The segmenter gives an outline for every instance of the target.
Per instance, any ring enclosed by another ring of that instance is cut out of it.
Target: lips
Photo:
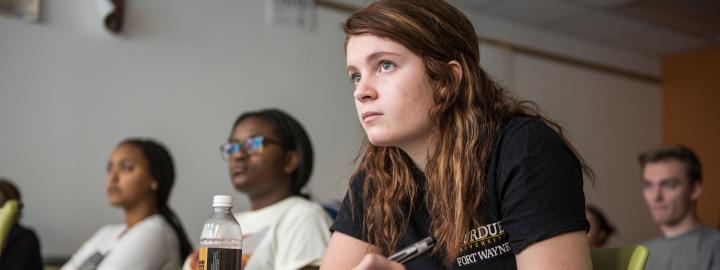
[[[369,111],[362,113],[361,117],[364,122],[369,122],[380,117],[383,114],[379,112]]]
[[[237,164],[239,165],[235,165],[230,168],[230,172],[231,176],[235,177],[236,176],[241,175],[247,172],[248,171],[248,167],[247,165]]]
[[[652,211],[665,211],[669,208],[667,206],[661,205],[654,205],[650,207]]]
[[[120,192],[120,189],[118,187],[112,186],[107,188],[107,193],[110,194],[115,194]]]

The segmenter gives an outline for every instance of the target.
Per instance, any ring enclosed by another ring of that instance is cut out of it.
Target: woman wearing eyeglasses
[[[237,118],[227,143],[222,145],[220,149],[223,157],[227,162],[231,182],[235,189],[248,197],[251,210],[236,214],[245,236],[243,253],[251,256],[244,258],[243,266],[245,270],[260,269],[318,269],[330,237],[329,233],[330,219],[319,204],[307,200],[301,192],[309,180],[313,164],[313,150],[308,136],[301,124],[288,114],[276,109],[245,112]],[[192,255],[186,268],[197,269],[196,257]]]

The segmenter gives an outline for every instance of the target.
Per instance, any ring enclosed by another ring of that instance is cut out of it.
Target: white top
[[[243,254],[247,254],[251,257],[243,270],[276,269],[298,269],[308,266],[319,266],[330,238],[329,226],[332,222],[322,207],[318,204],[297,196],[292,196],[270,206],[254,211],[248,211],[236,214],[236,218],[240,224],[244,234],[244,243]]]
[[[138,223],[121,235],[126,229],[126,224],[107,225],[98,230],[71,258],[61,269],[66,270],[75,270],[89,261],[99,261],[97,270],[131,269],[142,270],[147,269],[176,270],[180,267],[179,248],[179,242],[172,228],[161,215],[155,214]]]

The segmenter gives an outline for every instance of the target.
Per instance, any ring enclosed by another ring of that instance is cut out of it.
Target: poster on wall
[[[5,16],[16,18],[23,21],[30,22],[37,22],[39,17],[40,0],[0,0],[0,15]]]
[[[308,31],[312,29],[314,25],[315,7],[314,0],[266,0],[266,21],[273,25],[278,25],[294,27],[299,29],[303,29]]]

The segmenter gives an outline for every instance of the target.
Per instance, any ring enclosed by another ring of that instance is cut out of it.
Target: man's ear
[[[696,180],[692,185],[691,195],[691,199],[694,201],[698,201],[702,193],[702,183],[700,180]]]
[[[300,162],[300,157],[298,152],[294,150],[293,151],[289,151],[286,153],[286,157],[284,167],[283,169],[285,173],[290,174],[295,171],[298,167]]]
[[[451,60],[453,61],[448,62],[448,64],[452,70],[455,81],[455,82],[459,84],[459,83],[463,77],[463,73],[461,64],[457,61],[455,60]]]

